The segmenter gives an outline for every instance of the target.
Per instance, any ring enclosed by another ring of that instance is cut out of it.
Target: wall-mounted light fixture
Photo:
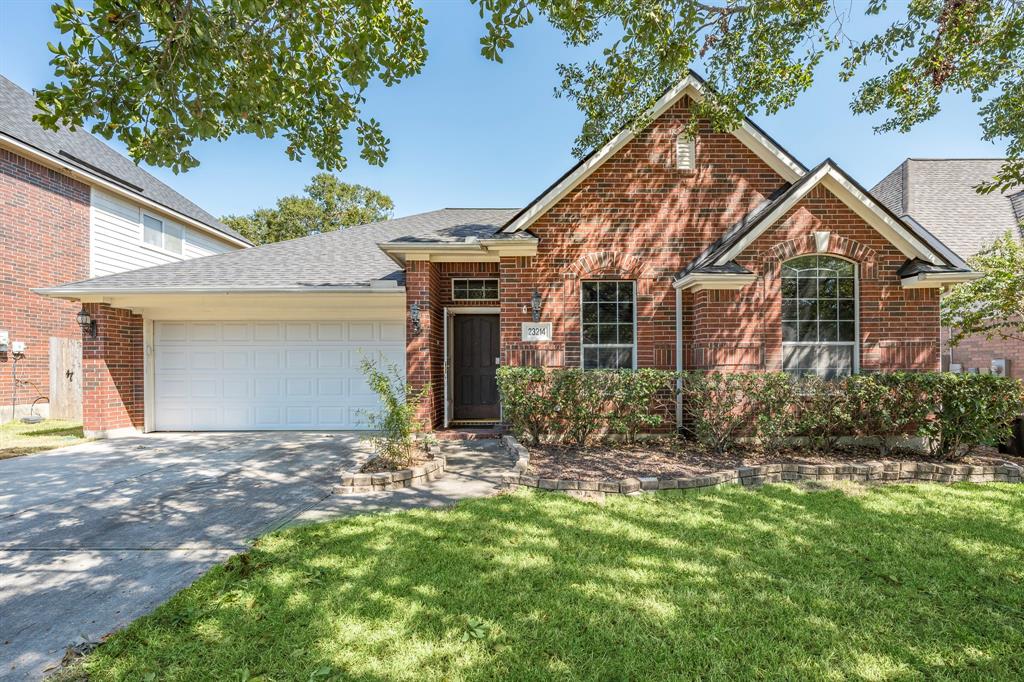
[[[89,338],[97,338],[97,322],[93,320],[87,310],[83,307],[76,316],[76,320],[85,335],[86,334]]]
[[[536,288],[532,295],[531,299],[532,321],[535,322],[539,322],[542,302],[541,294]]]
[[[418,302],[413,302],[410,308],[410,318],[412,325],[412,330],[414,335],[420,334],[422,330],[421,321],[421,309]]]

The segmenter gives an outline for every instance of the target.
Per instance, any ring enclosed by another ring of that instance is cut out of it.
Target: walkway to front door
[[[453,317],[452,361],[453,421],[497,420],[500,416],[496,374],[500,352],[499,343],[499,316],[492,314],[458,314]]]

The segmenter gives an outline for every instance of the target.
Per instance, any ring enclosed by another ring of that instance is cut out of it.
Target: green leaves
[[[391,217],[394,204],[389,196],[377,190],[361,185],[341,182],[337,177],[328,173],[317,173],[306,188],[306,196],[285,196],[278,200],[276,209],[258,209],[247,216],[226,216],[221,220],[257,245],[302,237],[315,233],[336,231],[347,227],[385,220]]]
[[[942,301],[942,324],[953,329],[949,344],[955,346],[968,337],[982,333],[988,338],[1024,341],[1024,244],[1009,232],[994,242],[992,246],[978,253],[971,261],[971,266],[984,275],[981,279],[956,286]]]
[[[120,138],[135,161],[185,171],[200,163],[188,150],[196,140],[223,139],[242,132],[268,138],[280,133],[289,138],[288,154],[295,160],[312,153],[321,169],[334,170],[345,168],[344,133],[356,124],[360,157],[377,166],[387,162],[387,140],[374,120],[360,117],[364,91],[375,79],[390,86],[420,72],[426,57],[424,16],[409,0],[369,0],[355,4],[338,0],[277,0],[273,3],[220,0],[198,3],[168,3],[161,0],[96,0],[88,10],[78,8],[73,0],[53,5],[55,24],[65,38],[50,47],[55,75],[66,83],[51,83],[36,93],[42,112],[35,118],[46,127],[90,125],[93,132]]]

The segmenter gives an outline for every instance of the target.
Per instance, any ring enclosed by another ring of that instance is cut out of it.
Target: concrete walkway
[[[493,494],[511,463],[498,440],[442,444],[448,463],[448,474],[424,486],[374,494],[334,495],[331,491],[338,472],[358,466],[369,454],[356,433],[234,433],[230,434],[162,434],[122,440],[97,442],[0,462],[0,680],[34,680],[59,661],[68,645],[97,639],[148,612],[263,533],[290,524],[320,521],[351,514],[450,505],[462,499]]]

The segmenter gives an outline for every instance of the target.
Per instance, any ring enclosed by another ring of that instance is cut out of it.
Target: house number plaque
[[[525,342],[538,342],[551,341],[552,337],[552,322],[524,322],[522,325],[522,335],[521,340]]]

